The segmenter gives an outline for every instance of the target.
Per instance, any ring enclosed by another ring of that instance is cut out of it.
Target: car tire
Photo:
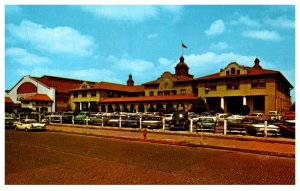
[[[19,128],[15,127],[15,130],[18,131],[18,129]]]

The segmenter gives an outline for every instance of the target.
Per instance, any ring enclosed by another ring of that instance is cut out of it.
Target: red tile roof
[[[220,76],[220,72],[209,75],[197,78],[194,80],[203,80],[218,79],[234,77],[252,76],[259,75],[265,75],[276,74],[280,74],[280,72],[272,70],[258,69],[259,68],[248,67],[244,66],[244,67],[248,72],[247,74],[241,75],[225,76]]]
[[[69,90],[74,89],[80,87],[80,85],[85,81],[81,80],[71,79],[59,77],[49,76],[47,76],[46,75],[39,78],[40,77],[31,77],[49,87],[55,87],[56,91],[60,93],[68,93]],[[92,83],[94,82],[89,82]]]
[[[144,92],[145,89],[144,86],[140,85],[134,86],[129,86],[121,84],[112,83],[108,82],[98,82],[100,83],[96,83],[92,84],[90,88],[86,89],[87,90],[100,90],[98,89],[105,90],[111,90],[125,92],[129,92],[133,93]],[[71,91],[81,91],[85,89],[78,88],[70,90]]]
[[[5,103],[12,103],[13,104],[14,103],[10,97],[5,97]]]
[[[52,100],[47,96],[49,95],[43,94],[37,94],[35,95],[29,96],[23,99],[22,101],[46,101],[51,102],[54,100]]]
[[[125,102],[143,102],[160,101],[176,101],[180,100],[182,101],[189,100],[193,100],[197,98],[197,96],[193,94],[187,94],[185,95],[172,95],[154,96],[149,96],[131,97],[113,98],[104,98],[99,102],[102,103],[108,103]]]
[[[179,75],[177,76],[174,74],[171,75],[177,79],[177,80],[173,82],[175,83],[180,82],[184,82],[193,81],[193,77],[184,75]],[[142,85],[151,85],[158,84],[159,82],[160,76],[158,79],[148,82],[147,82]]]

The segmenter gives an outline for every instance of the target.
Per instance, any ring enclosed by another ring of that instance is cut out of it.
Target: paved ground
[[[138,141],[152,142],[164,144],[170,144],[186,146],[197,147],[211,148],[228,150],[244,152],[278,156],[295,158],[295,139],[283,138],[276,137],[274,138],[270,137],[266,138],[262,137],[245,136],[237,135],[227,135],[206,133],[200,134],[202,133],[178,132],[174,132],[159,130],[147,130],[147,137],[144,139],[143,129],[108,127],[87,126],[75,125],[77,126],[56,124],[47,126],[48,131],[64,132],[78,134],[84,134],[93,136],[108,137]]]
[[[235,152],[224,150],[162,144],[157,144],[140,141],[131,141],[114,138],[105,138],[97,136],[89,136],[78,134],[54,132],[53,131],[37,132],[31,132],[17,131],[10,129],[5,131],[5,183],[9,186],[13,184],[31,185],[34,184],[59,185],[63,184],[84,185],[91,184],[99,185],[122,184],[131,184],[135,185],[146,184],[207,185],[285,185],[284,190],[286,190],[286,185],[295,185],[295,159],[293,158]]]

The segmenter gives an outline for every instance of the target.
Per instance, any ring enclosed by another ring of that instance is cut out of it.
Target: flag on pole
[[[187,46],[186,45],[182,43],[182,48],[187,48]]]

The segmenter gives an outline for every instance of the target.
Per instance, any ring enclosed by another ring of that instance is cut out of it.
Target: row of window
[[[87,97],[87,91],[83,91],[82,93],[81,91],[81,96],[83,97]],[[96,97],[96,91],[91,91],[91,97]],[[78,98],[78,92],[74,92],[73,94],[74,98]]]
[[[266,80],[264,79],[252,79],[251,82],[251,88],[265,88],[266,86]],[[238,90],[239,88],[240,82],[237,80],[233,81],[227,81],[226,84],[227,90]],[[205,90],[208,91],[208,90],[212,91],[216,91],[217,83],[215,82],[208,82],[210,83],[205,83]]]
[[[157,92],[158,96],[165,95],[177,95],[177,90],[168,90],[166,91],[159,91]],[[181,89],[180,91],[180,95],[185,95],[186,93],[186,89]],[[154,91],[150,91],[149,94],[149,96],[154,96]]]

